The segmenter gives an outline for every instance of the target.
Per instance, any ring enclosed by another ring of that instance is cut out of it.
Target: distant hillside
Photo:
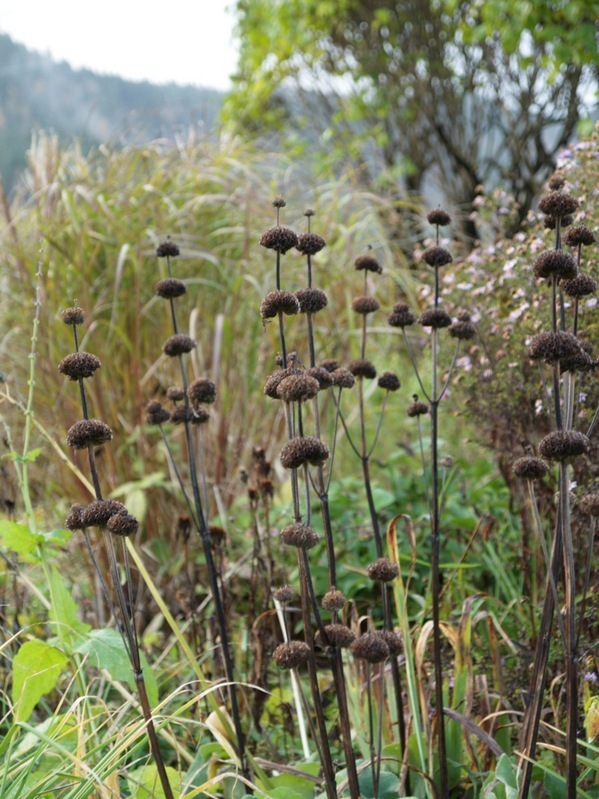
[[[24,155],[30,144],[32,130],[50,130],[66,140],[78,138],[84,148],[108,141],[147,141],[160,137],[171,138],[179,130],[198,125],[209,131],[214,127],[224,95],[216,90],[171,84],[160,86],[146,82],[130,82],[117,77],[99,75],[87,69],[73,70],[66,62],[56,62],[49,57],[29,50],[4,34],[0,34],[0,174],[6,188],[10,188],[25,165]]]

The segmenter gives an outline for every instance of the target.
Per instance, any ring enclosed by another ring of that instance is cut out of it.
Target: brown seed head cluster
[[[359,257],[355,260],[354,265],[355,269],[359,271],[368,271],[381,274],[383,270],[378,261],[374,256],[368,254]]]
[[[450,336],[459,340],[471,340],[476,334],[476,329],[471,320],[470,314],[463,312],[458,315],[457,321],[452,323],[448,329]]]
[[[173,385],[168,387],[166,391],[166,395],[168,399],[175,403],[184,400],[185,396],[185,391],[181,387]]]
[[[156,251],[157,257],[161,258],[166,257],[176,257],[180,255],[180,250],[178,246],[167,236],[167,239],[160,243]]]
[[[296,593],[292,586],[288,584],[280,586],[274,590],[273,595],[275,600],[281,603],[287,603],[293,601],[296,597]]]
[[[367,567],[367,572],[370,579],[379,582],[390,582],[397,578],[399,574],[399,568],[398,564],[391,561],[387,558],[381,557]]]
[[[578,338],[571,333],[559,330],[557,331],[544,331],[533,336],[529,349],[529,357],[533,360],[542,360],[549,364],[555,363],[566,358],[571,358],[583,352]]]
[[[539,210],[543,213],[553,217],[560,218],[574,213],[579,206],[578,201],[566,193],[559,191],[552,191],[541,199],[538,206]]]
[[[558,218],[550,215],[545,215],[543,224],[545,228],[549,230],[555,230],[557,226]],[[560,222],[560,228],[563,230],[573,224],[574,220],[574,215],[567,215],[559,218]]]
[[[170,277],[158,281],[155,287],[155,293],[159,296],[166,299],[172,299],[177,298],[185,294],[187,289],[184,282],[175,278]]]
[[[315,366],[306,370],[306,375],[314,379],[318,382],[320,390],[324,390],[331,387],[333,384],[333,380],[330,372],[329,372],[324,368],[320,366]]]
[[[378,381],[378,386],[383,389],[392,392],[397,391],[401,385],[399,377],[395,374],[389,371],[385,371],[379,376]]]
[[[298,236],[294,231],[286,227],[279,225],[270,229],[263,233],[260,239],[260,245],[268,249],[271,249],[282,254],[297,246],[298,242]]]
[[[422,255],[422,259],[430,266],[437,268],[444,266],[452,262],[453,260],[451,253],[445,248],[440,246],[433,246],[426,249]]]
[[[177,425],[182,424],[192,423],[194,415],[194,412],[191,407],[182,404],[175,407],[170,414],[170,422]]]
[[[361,297],[354,298],[352,302],[352,307],[353,311],[359,314],[366,315],[376,311],[380,308],[380,304],[373,296],[359,296]]]
[[[76,422],[68,431],[66,438],[67,445],[76,449],[84,449],[90,446],[98,446],[112,440],[112,431],[106,424],[96,419],[87,419]]]
[[[300,312],[300,303],[296,296],[291,292],[280,290],[273,290],[263,298],[261,305],[261,317],[264,319],[276,317],[279,313],[283,313],[287,315],[293,315]]]
[[[400,634],[391,630],[382,630],[380,632],[388,646],[390,655],[392,656],[396,656],[400,654],[402,650],[402,640]]]
[[[314,288],[304,288],[294,292],[295,296],[299,302],[300,312],[313,314],[319,312],[327,306],[328,300],[326,293],[320,289]]]
[[[322,608],[332,613],[341,611],[347,603],[347,600],[344,594],[339,590],[334,587],[327,592],[325,594],[322,599]]]
[[[560,368],[562,372],[589,372],[599,367],[599,363],[592,358],[588,353],[582,349],[571,357],[567,357],[560,360]]]
[[[340,365],[338,361],[334,359],[325,359],[318,365],[324,369],[331,373],[338,369]]]
[[[211,404],[215,402],[216,398],[216,387],[214,382],[206,378],[195,378],[189,385],[187,390],[188,398],[193,407],[203,404]]]
[[[374,379],[376,376],[376,368],[368,359],[355,359],[348,364],[348,369],[354,377],[359,378]]]
[[[543,459],[533,456],[525,456],[518,459],[513,463],[512,468],[516,476],[523,479],[535,480],[542,479],[549,471],[549,466]]]
[[[102,365],[98,357],[92,354],[84,352],[77,352],[68,355],[62,359],[58,366],[58,371],[63,374],[71,380],[74,381],[91,377],[94,373]]]
[[[95,526],[100,527],[106,526],[110,518],[116,514],[123,513],[127,513],[126,507],[122,503],[112,499],[103,499],[101,500],[95,500],[82,510],[81,517],[81,521],[84,527],[91,527]]]
[[[545,436],[539,444],[539,451],[542,456],[550,460],[559,461],[563,461],[580,456],[588,452],[589,448],[589,439],[583,434],[576,431],[556,431]]]
[[[596,293],[597,289],[597,281],[587,274],[583,273],[579,273],[577,276],[570,280],[564,280],[560,281],[560,285],[565,294],[573,298],[578,298],[590,295]]]
[[[427,215],[427,219],[430,224],[435,225],[442,227],[449,225],[451,222],[451,217],[444,209],[438,208],[433,210]]]
[[[68,325],[79,326],[85,321],[85,314],[83,309],[79,307],[72,307],[61,311],[61,317],[63,322]]]
[[[429,406],[425,403],[418,400],[417,396],[414,396],[414,401],[408,406],[407,411],[407,416],[414,418],[429,413]]]
[[[352,644],[356,637],[354,632],[344,624],[328,624],[324,626],[325,634],[330,645],[339,648],[347,648]]]
[[[282,541],[287,545],[306,550],[313,548],[319,542],[319,537],[312,527],[303,523],[297,522],[284,527],[280,534]]]
[[[146,423],[150,425],[160,425],[169,421],[170,417],[170,413],[166,410],[158,400],[150,400],[146,407]]]
[[[390,326],[404,328],[412,325],[416,322],[416,317],[412,313],[406,303],[401,302],[396,304],[388,318],[388,323]]]
[[[83,506],[79,504],[75,504],[71,506],[68,516],[65,521],[65,526],[67,530],[75,531],[84,529],[84,525],[82,519]]]
[[[285,670],[294,669],[299,667],[306,663],[310,654],[310,648],[305,642],[299,641],[291,641],[278,645],[274,651],[273,656],[274,661],[280,668]]]
[[[195,343],[193,339],[187,335],[183,334],[174,334],[167,339],[164,343],[162,349],[165,354],[170,357],[174,357],[191,352],[195,347]]]
[[[298,241],[296,247],[298,251],[304,255],[314,255],[321,251],[326,245],[325,240],[319,235],[312,233],[303,233],[298,236]]]
[[[379,632],[364,633],[352,643],[350,650],[355,658],[365,660],[371,663],[378,663],[383,661],[389,657],[390,653],[389,647],[383,635]]]
[[[340,367],[331,372],[331,374],[333,385],[342,389],[349,389],[353,387],[355,383],[355,378],[352,372],[348,368]]]
[[[547,250],[538,256],[533,265],[533,271],[535,276],[539,279],[546,279],[555,275],[558,280],[570,280],[577,276],[578,268],[576,261],[571,254],[561,250]]]
[[[581,513],[586,516],[590,516],[595,518],[599,517],[599,493],[590,493],[583,497],[578,504],[578,508]]]
[[[452,326],[451,318],[447,312],[441,308],[427,308],[421,315],[419,319],[420,324],[424,327],[429,327],[435,329],[439,329]]]
[[[124,510],[113,515],[109,518],[106,524],[109,531],[114,534],[123,537],[131,536],[137,532],[139,524],[136,518]]]
[[[588,246],[593,244],[597,240],[592,230],[583,224],[570,227],[565,234],[563,239],[565,244],[572,247],[581,246]]]
[[[320,385],[317,379],[309,376],[304,372],[286,377],[280,381],[277,387],[277,394],[279,398],[287,402],[303,402],[311,399],[315,397],[320,389]]]
[[[328,448],[323,442],[316,438],[308,436],[303,437],[295,437],[286,442],[281,451],[280,459],[282,464],[285,468],[292,469],[298,468],[304,464],[317,465],[324,463],[329,457],[330,453]]]

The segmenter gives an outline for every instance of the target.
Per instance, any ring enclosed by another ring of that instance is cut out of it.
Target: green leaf
[[[13,672],[12,699],[15,706],[15,721],[26,721],[36,705],[43,695],[53,690],[57,682],[61,672],[68,660],[67,656],[58,649],[43,641],[34,640],[23,643],[13,660]]]
[[[67,588],[62,577],[56,568],[52,568],[50,575],[51,607],[50,612],[50,619],[56,623],[56,629],[59,639],[63,642],[71,638],[83,635],[91,629],[90,625],[80,620],[78,614],[78,607],[70,592]]]
[[[165,799],[165,794],[159,778],[156,766],[151,763],[130,773],[127,779],[131,793],[132,799]],[[167,776],[172,789],[173,794],[176,799],[180,796],[181,788],[181,778],[179,772],[175,769],[171,767],[166,767]]]
[[[92,630],[83,642],[76,647],[75,651],[81,654],[88,655],[90,660],[97,668],[106,669],[113,679],[125,682],[135,691],[135,683],[130,660],[121,635],[115,629],[105,628],[97,630]],[[148,697],[151,707],[155,707],[158,702],[158,689],[155,676],[142,653],[141,660]]]
[[[400,780],[398,776],[390,772],[381,772],[379,779],[378,799],[394,799],[398,796],[400,785]],[[364,799],[374,799],[375,794],[373,780],[372,770],[368,769],[359,775],[359,780],[360,792]]]
[[[39,559],[38,552],[38,548],[44,541],[44,537],[40,534],[32,533],[26,525],[8,520],[2,520],[0,523],[0,537],[6,549],[15,552],[30,562],[34,562]]]

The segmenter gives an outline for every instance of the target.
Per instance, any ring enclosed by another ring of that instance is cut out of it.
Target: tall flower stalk
[[[93,376],[101,364],[97,356],[80,350],[77,329],[85,320],[84,310],[78,307],[71,307],[62,312],[62,321],[72,329],[75,351],[63,358],[58,367],[59,371],[79,387],[83,419],[73,424],[67,433],[67,444],[74,449],[87,452],[90,474],[96,498],[85,507],[79,504],[73,505],[64,526],[73,531],[82,531],[89,556],[97,573],[106,603],[110,608],[122,637],[131,665],[151,751],[164,795],[168,799],[174,799],[158,740],[141,663],[141,654],[135,619],[135,602],[130,599],[133,586],[129,558],[125,539],[137,532],[138,522],[127,510],[123,504],[115,500],[103,498],[96,460],[96,449],[112,439],[112,431],[105,423],[89,416],[85,380]],[[102,532],[109,567],[112,586],[116,599],[115,603],[93,548],[89,531],[89,527],[97,527]],[[120,541],[122,562],[126,578],[128,598],[123,589],[115,540]]]

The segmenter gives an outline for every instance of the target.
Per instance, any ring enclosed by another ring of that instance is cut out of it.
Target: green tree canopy
[[[240,129],[263,133],[271,129],[302,134],[330,153],[336,163],[345,158],[360,164],[366,181],[383,180],[420,193],[425,181],[437,180],[456,210],[462,209],[466,232],[475,237],[477,232],[468,219],[472,201],[481,186],[501,182],[520,203],[520,218],[524,218],[543,180],[554,166],[556,153],[572,136],[597,76],[597,53],[592,0],[576,0],[572,3],[552,2],[423,0],[238,0],[237,7],[241,48],[236,87],[226,107],[226,118]]]

